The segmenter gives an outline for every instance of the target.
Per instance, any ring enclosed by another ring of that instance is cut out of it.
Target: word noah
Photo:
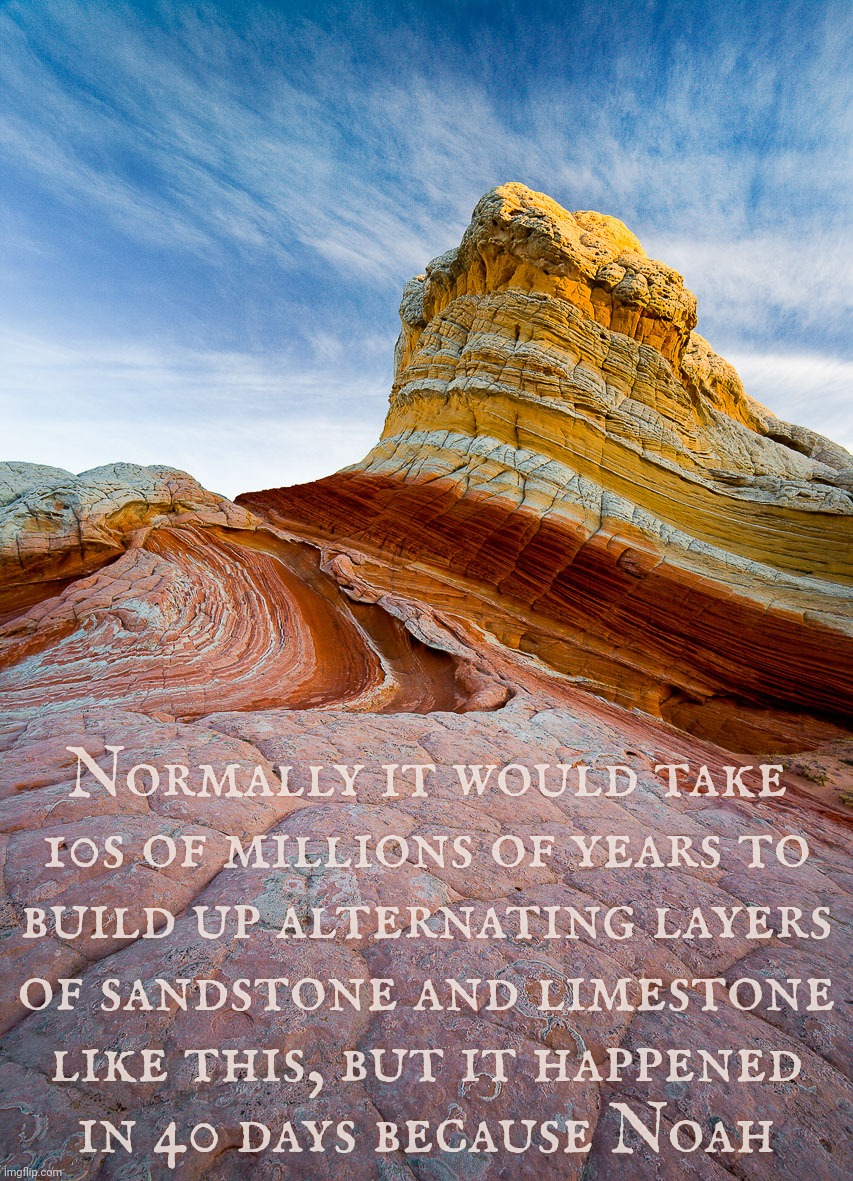
[[[359,764],[312,764],[295,774],[292,765],[279,765],[277,771],[259,764],[247,768],[241,763],[229,763],[218,769],[205,763],[193,768],[174,762],[160,767],[143,761],[126,769],[123,786],[131,794],[142,798],[157,794],[198,798],[288,797],[327,798],[335,796],[357,798],[359,786],[375,792],[377,771],[384,786],[380,798],[428,798],[428,778],[438,770],[434,764],[384,764],[378,769]],[[452,764],[463,796],[481,796],[492,790],[513,798],[535,791],[550,799],[570,793],[580,797],[606,796],[620,798],[634,793],[638,783],[637,772],[625,765],[607,765],[598,769],[585,764],[510,764]],[[784,796],[786,789],[779,781],[782,765],[724,766],[725,782],[715,782],[707,765],[700,766],[694,776],[688,764],[659,764],[654,773],[666,779],[666,797],[674,797],[689,789],[690,795],[753,798]],[[119,791],[119,754],[126,748],[107,744],[105,748],[112,756],[112,771],[107,773],[83,747],[66,747],[77,758],[76,783],[69,798],[91,798],[91,792],[84,784],[87,771],[112,797]],[[760,786],[751,787],[741,777],[748,772],[760,772]],[[680,772],[689,777],[684,783],[680,779]]]

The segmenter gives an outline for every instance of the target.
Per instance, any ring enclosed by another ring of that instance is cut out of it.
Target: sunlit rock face
[[[0,959],[5,980],[83,978],[85,988],[75,1010],[26,1013],[14,985],[0,996],[1,1162],[11,1168],[57,1168],[78,1179],[166,1175],[153,1147],[168,1125],[213,1121],[223,1131],[218,1151],[187,1160],[185,1175],[210,1181],[339,1178],[398,1181],[541,1179],[637,1178],[848,1181],[851,1012],[843,997],[852,914],[850,880],[850,457],[829,441],[778,420],[747,397],[735,373],[695,332],[695,302],[676,273],[649,259],[623,224],[595,213],[570,214],[520,185],[507,185],[482,199],[462,243],[406,287],[391,406],[382,439],[362,464],[315,484],[245,495],[234,505],[178,471],[119,464],[78,475],[28,464],[0,464]],[[509,1012],[416,1010],[424,978],[528,980],[545,975],[561,990],[571,978],[627,979],[634,998],[641,978],[832,978],[840,983],[834,1009],[817,1011],[619,1012],[604,1008],[553,1018],[523,1003]],[[382,939],[372,926],[359,938],[279,940],[283,915],[339,905],[447,908],[478,923],[489,907],[616,907],[634,907],[635,937],[558,939]],[[279,1012],[101,1010],[103,981],[214,979],[395,978],[397,1009],[304,1012],[284,997]],[[576,1068],[582,1052],[662,1046],[715,1053],[738,1047],[795,1051],[803,1065],[797,1081],[772,1085],[640,1083],[634,1066],[619,1081],[534,1086],[536,1050],[565,1049]],[[449,1156],[372,1152],[377,1120],[450,1119],[463,1109],[467,1121],[586,1119],[590,1154]],[[401,1083],[342,1080],[341,1052],[387,1047],[514,1047],[525,1067],[509,1084],[422,1086],[408,1066]],[[630,767],[638,788],[626,797],[491,793],[464,801],[453,784],[453,763]],[[472,867],[356,864],[356,838],[462,835],[481,853],[503,835],[553,834],[556,855],[543,866],[500,867],[481,855]],[[236,793],[71,796],[77,763],[68,746],[83,746],[106,768],[116,746],[122,765],[235,767]],[[301,1082],[197,1085],[180,1057],[187,1046],[299,1048],[327,1077],[320,1096]],[[93,904],[165,908],[177,916],[174,935],[160,942],[108,934],[25,939],[24,908]],[[141,1085],[53,1081],[54,1051],[99,1045],[133,1051],[161,1045],[171,1056],[169,1079]],[[604,869],[571,855],[573,835],[623,834],[631,844],[720,836],[724,862]],[[360,1135],[353,1155],[313,1154],[240,1154],[239,1121],[292,1122],[353,1119]],[[706,765],[719,785],[730,765],[761,762],[747,750],[784,765],[784,798],[760,800],[669,793],[660,764]],[[683,1120],[774,1121],[774,1155],[678,1155],[666,1131]],[[768,907],[769,938],[658,940],[655,910],[664,902],[683,926],[693,907]],[[341,868],[227,869],[230,837],[303,838],[311,858],[338,836]],[[618,1156],[615,1102],[666,1102],[662,1153]],[[120,831],[135,852],[121,868],[50,868],[44,838],[101,840]],[[738,837],[755,831],[777,840],[794,831],[809,841],[809,863],[794,872],[771,859],[761,875],[738,870]],[[303,786],[315,765],[365,766],[356,797],[278,795],[283,763]],[[137,1120],[136,1155],[80,1154],[78,1119]],[[142,842],[162,833],[208,837],[203,865],[154,869],[141,863]],[[252,938],[202,939],[189,908],[253,905],[261,917]],[[831,908],[833,931],[827,939],[784,937],[778,904]],[[426,797],[387,798],[384,765],[435,764],[435,789]],[[273,793],[242,794],[260,774]]]
[[[742,749],[800,746],[827,737],[850,710],[853,691],[850,584],[853,577],[853,457],[813,432],[782,422],[746,395],[736,373],[695,331],[695,301],[676,272],[650,259],[622,222],[592,212],[569,213],[541,194],[511,183],[482,198],[459,248],[436,259],[405,288],[391,404],[382,439],[361,464],[315,484],[240,497],[239,502],[280,525],[355,545],[370,556],[372,578],[415,588],[430,580],[429,601],[456,608],[512,649],[527,652],[611,699]]]

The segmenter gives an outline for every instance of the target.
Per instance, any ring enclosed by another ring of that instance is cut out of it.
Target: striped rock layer
[[[253,514],[203,489],[183,472],[118,463],[77,476],[31,465],[0,465],[7,504],[0,510],[0,705],[6,717],[24,720],[73,705],[112,705],[181,717],[199,716],[211,710],[337,706],[374,711],[490,708],[505,703],[510,693],[463,640],[420,609],[377,594],[374,601],[356,602],[343,593],[335,576],[340,561],[327,573],[319,549],[267,525]]]
[[[795,748],[831,735],[853,707],[853,457],[814,432],[782,422],[745,394],[737,374],[695,331],[695,300],[675,271],[648,258],[636,238],[618,220],[589,212],[569,213],[541,194],[512,183],[490,192],[479,203],[459,248],[437,258],[405,288],[390,408],[381,440],[363,462],[317,483],[241,496],[237,502],[282,527],[358,550],[364,575],[380,586],[404,588],[473,622],[508,647],[531,655],[605,697],[740,749]]]

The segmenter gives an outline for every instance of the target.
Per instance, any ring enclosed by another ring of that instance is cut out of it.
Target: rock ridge
[[[511,183],[484,195],[459,246],[434,260],[404,290],[389,411],[380,442],[361,463],[309,486],[242,495],[237,501],[280,525],[365,549],[394,569],[393,582],[406,585],[410,560],[431,573],[439,602],[467,596],[468,617],[512,648],[524,650],[623,705],[634,705],[703,734],[743,744],[793,744],[815,724],[815,736],[848,719],[853,708],[851,602],[853,574],[853,458],[842,448],[810,430],[785,423],[747,395],[735,370],[695,331],[696,301],[677,272],[651,259],[621,221],[591,212],[569,213],[545,196]]]

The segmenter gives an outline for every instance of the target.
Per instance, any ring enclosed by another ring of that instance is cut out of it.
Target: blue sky
[[[401,285],[433,256],[456,244],[480,194],[497,183],[519,179],[571,208],[594,208],[622,218],[651,254],[679,268],[699,298],[700,331],[738,367],[749,391],[783,417],[806,423],[853,447],[850,220],[851,60],[853,11],[848,3],[648,0],[546,3],[223,3],[30,0],[0,4],[0,397],[4,456],[80,470],[115,459],[177,465],[226,494],[313,478],[361,457],[377,437],[385,415]]]

